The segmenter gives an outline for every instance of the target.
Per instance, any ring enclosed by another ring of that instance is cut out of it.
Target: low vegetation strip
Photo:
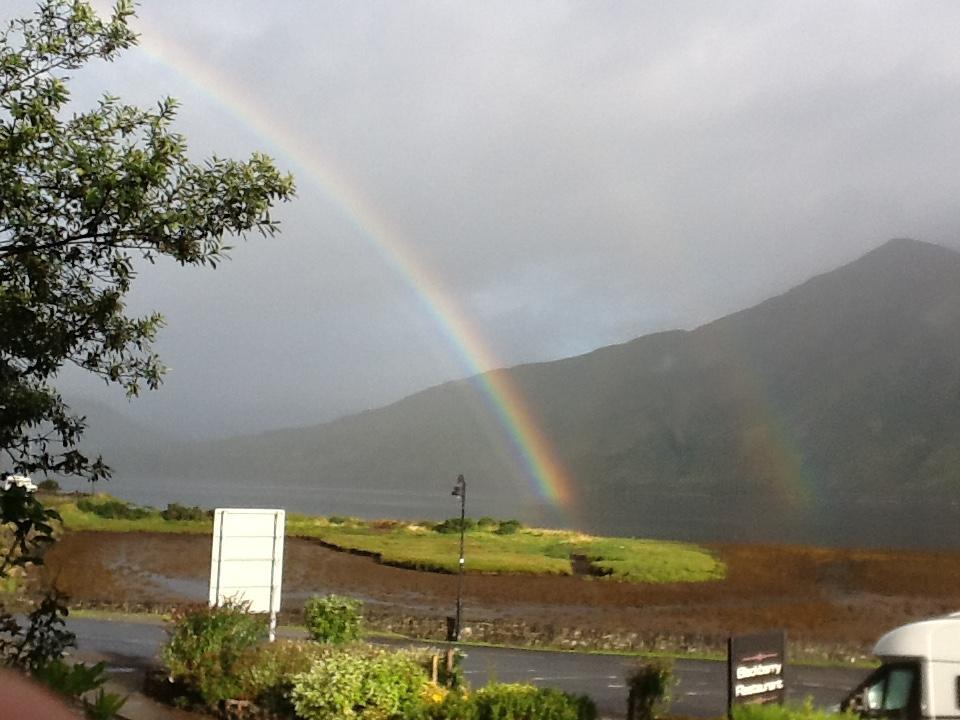
[[[465,530],[465,552],[468,572],[574,575],[573,558],[580,556],[589,560],[592,575],[619,581],[664,583],[721,580],[725,575],[725,565],[706,550],[693,544],[665,541],[595,537],[569,531],[517,528],[509,534],[498,533],[499,524],[478,523]],[[457,572],[459,537],[457,533],[437,532],[432,523],[372,522],[348,519],[337,522],[295,516],[288,519],[288,534],[315,538],[338,549],[375,554],[386,564],[444,572]]]
[[[212,529],[212,514],[200,508],[183,506],[176,503],[171,504],[164,510],[142,507],[102,494],[92,496],[56,495],[44,494],[42,498],[45,505],[55,508],[60,513],[65,528],[74,531],[197,533],[210,533]]]
[[[726,566],[705,549],[689,543],[623,538],[597,537],[569,531],[524,528],[517,521],[482,518],[478,521],[467,520],[464,527],[466,566],[470,573],[513,573],[543,575],[583,574],[626,582],[683,583],[724,579]],[[458,568],[460,519],[432,522],[371,521],[338,517],[322,518],[291,513],[287,515],[287,535],[314,539],[339,550],[375,555],[384,564],[436,572],[456,572]],[[83,531],[209,533],[212,527],[211,511],[171,503],[165,510],[141,507],[104,495],[77,498],[73,496],[50,496],[49,503],[57,507],[68,530]]]

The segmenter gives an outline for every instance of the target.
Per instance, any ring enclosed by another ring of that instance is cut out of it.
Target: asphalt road
[[[476,687],[490,680],[505,682],[531,682],[537,685],[588,695],[596,702],[602,717],[621,717],[625,715],[627,691],[623,679],[632,658],[612,655],[552,652],[484,647],[465,647],[464,669],[468,681]],[[167,637],[160,623],[100,620],[71,618],[67,625],[78,637],[78,653],[106,660],[113,673],[126,673],[155,665],[158,650]],[[673,714],[697,717],[716,717],[725,714],[726,664],[718,661],[677,660],[675,666],[678,681],[671,710]],[[810,696],[818,707],[835,704],[867,674],[863,669],[789,666],[786,675],[789,697],[798,701]]]

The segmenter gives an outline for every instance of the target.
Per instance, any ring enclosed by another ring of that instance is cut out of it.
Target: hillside
[[[577,357],[502,370],[519,386],[540,426],[571,475],[580,520],[592,528],[656,497],[663,516],[694,517],[713,524],[755,522],[767,512],[811,506],[830,508],[833,500],[901,502],[952,497],[960,482],[960,253],[925,243],[897,239],[850,264],[814,278],[780,296],[691,331],[658,333]],[[189,478],[276,478],[276,483],[448,493],[452,478],[462,471],[487,495],[501,495],[513,504],[536,498],[511,448],[471,380],[431,388],[387,407],[321,425],[180,448],[162,459],[163,474]]]

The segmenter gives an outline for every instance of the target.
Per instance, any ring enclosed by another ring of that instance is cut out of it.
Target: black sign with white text
[[[786,696],[785,674],[786,658],[785,652],[786,636],[784,630],[763,633],[728,638],[728,710],[737,704],[750,704],[783,703]]]

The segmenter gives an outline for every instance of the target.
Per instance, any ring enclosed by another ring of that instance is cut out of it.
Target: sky
[[[134,311],[160,310],[168,320],[156,347],[171,369],[161,390],[131,403],[101,384],[73,374],[62,379],[67,394],[101,399],[136,419],[180,436],[211,437],[313,423],[387,404],[415,392],[480,370],[562,358],[664,329],[691,328],[768,298],[900,236],[960,247],[960,43],[960,4],[945,2],[579,2],[446,2],[243,0],[141,0],[135,25],[142,43],[112,63],[96,62],[77,72],[71,85],[75,108],[89,107],[105,91],[145,106],[169,94],[182,102],[176,128],[187,136],[193,158],[267,153],[297,178],[298,198],[276,211],[283,230],[277,238],[236,240],[231,261],[212,271],[165,264],[143,269],[129,303]],[[0,14],[25,14],[33,4],[10,0]]]

